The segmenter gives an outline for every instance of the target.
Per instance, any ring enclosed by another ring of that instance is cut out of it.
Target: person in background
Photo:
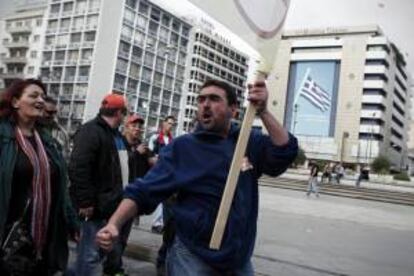
[[[325,183],[324,182],[324,179],[326,179],[328,180],[328,184],[332,183],[331,182],[332,174],[332,166],[330,162],[328,163],[326,163],[324,167],[321,179],[321,184]]]
[[[67,173],[65,163],[52,138],[38,123],[44,114],[46,91],[45,86],[40,80],[30,79],[18,79],[11,84],[1,96],[0,103],[0,236],[1,245],[0,275],[53,275],[58,272],[65,271],[68,258],[68,233],[75,241],[78,236],[78,227],[75,214],[70,202],[67,189]]]
[[[175,124],[175,118],[172,116],[167,116],[162,123],[161,129],[150,137],[148,146],[151,151],[154,155],[156,160],[158,157],[160,150],[171,142],[173,138],[172,129]],[[152,224],[152,231],[156,233],[162,233],[164,225],[163,214],[163,205],[160,203],[154,213],[154,218]]]
[[[131,182],[136,178],[144,176],[148,171],[153,164],[154,161],[146,144],[142,142],[141,137],[141,132],[145,123],[143,118],[136,114],[132,114],[127,117],[124,127],[123,135],[130,149],[129,154],[129,178]]]
[[[306,196],[307,194],[308,198],[313,191],[318,198],[319,196],[318,179],[319,167],[317,164],[311,164],[310,169],[310,176],[308,182],[307,191]]]
[[[161,204],[159,204],[154,213],[154,217],[152,225],[152,232],[159,233],[163,233],[163,242],[158,252],[157,260],[156,261],[157,275],[161,276],[165,275],[165,264],[167,252],[167,246],[169,238],[174,235],[173,218],[171,209],[171,205],[175,202],[174,195]],[[155,155],[155,159],[157,159],[160,152],[166,145],[170,144],[173,138],[172,131],[175,124],[175,116],[168,116],[163,120],[161,128],[158,133],[151,136],[149,140],[149,148],[153,153]]]
[[[82,220],[81,225],[81,238],[77,248],[77,258],[74,268],[69,273],[79,276],[97,275],[100,266],[105,256],[95,242],[95,236],[97,232],[106,222],[113,213],[122,199],[123,189],[129,181],[128,148],[125,144],[124,139],[118,129],[127,113],[127,105],[123,96],[115,94],[108,94],[103,99],[97,116],[80,127],[74,138],[74,145],[69,164],[70,189],[73,201],[78,210],[78,214]],[[113,249],[105,260],[104,273],[110,275],[123,275],[122,259],[123,247],[119,240]],[[128,236],[128,224],[121,231],[121,237]]]
[[[69,161],[70,149],[70,140],[69,136],[67,132],[57,121],[56,115],[58,111],[57,108],[57,101],[50,96],[46,96],[44,100],[45,100],[45,106],[43,116],[40,120],[39,123],[45,127],[50,133],[57,143],[58,147],[61,151],[65,160],[65,161]]]
[[[339,185],[341,180],[344,176],[345,172],[345,170],[341,163],[338,163],[335,168],[336,178],[337,185],[338,183]]]
[[[364,165],[362,165],[360,169],[360,172],[358,177],[356,181],[356,188],[360,188],[360,184],[362,180],[370,181],[369,180],[369,167]]]
[[[175,222],[175,237],[168,249],[167,260],[167,276],[254,275],[251,259],[253,253],[256,236],[259,197],[258,180],[263,173],[273,176],[281,175],[294,160],[298,151],[297,139],[293,135],[289,134],[267,109],[268,91],[264,82],[257,82],[249,86],[248,100],[253,104],[269,135],[253,130],[249,134],[249,140],[246,151],[244,163],[237,185],[220,249],[216,250],[209,249],[209,243],[240,130],[231,120],[237,111],[237,94],[228,83],[217,80],[208,80],[202,86],[197,99],[198,107],[198,129],[192,133],[176,138],[160,152],[159,159],[155,165],[145,176],[129,184],[125,190],[124,198],[117,210],[97,235],[97,241],[103,250],[110,250],[119,235],[119,230],[126,221],[137,214],[150,213],[161,202],[175,194],[178,198],[172,208]]]

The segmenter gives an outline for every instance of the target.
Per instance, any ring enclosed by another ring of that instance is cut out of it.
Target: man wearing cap
[[[144,119],[137,114],[132,114],[127,117],[123,133],[125,139],[130,149],[129,154],[129,177],[131,182],[138,177],[143,177],[149,169],[151,165],[151,158],[149,150],[146,144],[141,142],[141,131],[143,127],[144,123]]]
[[[127,147],[118,129],[123,121],[127,111],[125,99],[122,95],[110,94],[104,97],[98,114],[95,118],[81,126],[74,138],[74,145],[69,164],[69,175],[71,183],[70,191],[75,205],[82,220],[81,227],[81,237],[77,247],[78,254],[73,273],[78,276],[96,275],[99,270],[99,266],[104,256],[95,243],[95,236],[97,232],[105,223],[115,210],[122,198],[123,188],[128,182],[129,169]],[[117,242],[106,261],[104,274],[112,275],[122,272],[122,246]],[[121,232],[125,231],[124,227]]]
[[[176,193],[177,201],[172,207],[175,223],[175,237],[168,249],[167,260],[167,275],[171,276],[254,275],[251,259],[255,245],[259,203],[258,179],[264,174],[275,176],[282,174],[297,156],[298,146],[296,138],[285,130],[267,108],[267,102],[269,93],[264,82],[258,81],[248,86],[248,99],[255,107],[259,117],[269,134],[265,135],[255,128],[250,132],[243,164],[240,168],[240,173],[220,249],[216,250],[208,248],[210,241],[240,130],[232,121],[237,111],[237,95],[233,87],[227,83],[219,80],[207,80],[201,87],[197,100],[197,128],[194,132],[176,138],[160,152],[159,159],[153,168],[142,178],[137,179],[126,187],[123,200],[105,227],[98,232],[97,241],[103,249],[110,250],[124,222],[136,215],[149,213],[161,202]]]

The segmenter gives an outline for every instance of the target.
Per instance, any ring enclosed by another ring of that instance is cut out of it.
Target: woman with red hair
[[[0,103],[0,237],[1,246],[0,275],[52,275],[59,271],[65,271],[68,255],[67,239],[68,233],[75,235],[77,227],[74,212],[68,199],[66,180],[67,172],[62,156],[55,146],[54,140],[46,131],[41,129],[36,122],[42,117],[45,103],[46,89],[41,81],[33,79],[17,80],[1,94]]]

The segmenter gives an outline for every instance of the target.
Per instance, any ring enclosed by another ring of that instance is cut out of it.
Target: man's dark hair
[[[175,121],[176,121],[175,117],[172,115],[168,115],[170,116],[165,117],[163,121],[165,122],[169,120],[170,119],[174,120]]]
[[[201,86],[200,91],[205,88],[208,87],[212,86],[216,86],[224,90],[225,91],[227,100],[229,105],[237,105],[237,96],[235,90],[226,82],[215,79],[210,79],[206,81],[205,81],[203,85]]]
[[[46,103],[50,103],[54,105],[57,105],[57,100],[54,98],[50,96],[46,96],[45,95],[44,100]]]
[[[113,117],[115,116],[117,111],[120,110],[125,114],[127,113],[127,110],[125,108],[121,109],[117,108],[105,108],[101,107],[99,110],[99,115],[107,117]]]

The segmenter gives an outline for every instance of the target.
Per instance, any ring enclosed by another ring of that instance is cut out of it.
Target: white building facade
[[[1,51],[1,61],[2,65],[0,70],[0,77],[3,86],[7,87],[15,78],[28,78],[39,77],[40,61],[40,57],[42,52],[43,36],[45,31],[44,20],[47,6],[45,1],[20,1],[14,13],[4,18],[1,39],[2,48]]]
[[[410,121],[411,95],[409,74],[403,57],[396,46],[388,40],[377,26],[362,26],[360,27],[294,30],[284,32],[280,45],[274,73],[270,78],[271,89],[278,92],[272,95],[271,108],[284,123],[286,127],[298,137],[301,145],[309,159],[321,159],[349,163],[370,163],[379,155],[387,156],[396,170],[405,169],[407,164],[407,144]]]
[[[249,57],[232,45],[230,41],[214,31],[213,25],[204,19],[197,20],[195,19],[189,19],[194,26],[191,34],[189,54],[187,66],[185,89],[187,90],[187,95],[184,104],[185,108],[179,121],[179,130],[183,132],[188,132],[192,130],[195,124],[197,107],[197,98],[201,86],[207,79],[218,79],[229,83],[237,94],[239,106],[239,112],[241,118],[242,112],[242,107],[244,102],[245,96]]]
[[[47,83],[50,94],[58,99],[60,107],[59,121],[73,133],[81,123],[94,117],[98,112],[101,101],[105,94],[112,92],[125,95],[131,112],[138,112],[146,120],[146,131],[156,129],[163,118],[169,115],[179,116],[181,99],[183,95],[184,71],[191,25],[148,1],[138,0],[115,1],[111,0],[76,0],[68,1],[52,0],[48,7],[47,27],[42,61],[41,74],[43,80]]]

